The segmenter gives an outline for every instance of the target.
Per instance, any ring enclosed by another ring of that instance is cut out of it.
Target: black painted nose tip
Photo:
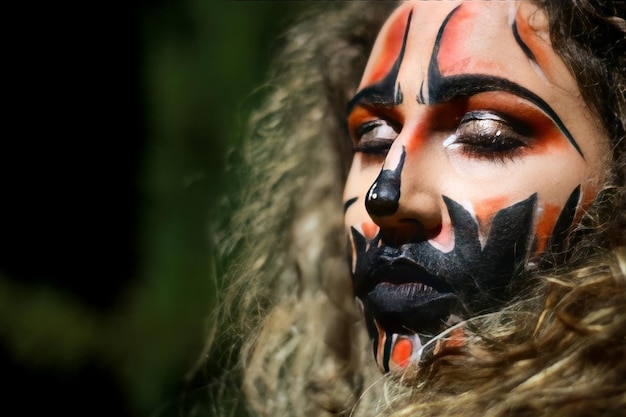
[[[382,217],[392,215],[398,210],[400,197],[400,179],[396,172],[392,170],[382,170],[377,179],[367,193],[365,204],[367,212],[374,217]]]

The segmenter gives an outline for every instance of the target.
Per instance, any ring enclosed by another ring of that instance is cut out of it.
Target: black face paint
[[[401,175],[404,164],[406,153],[403,145],[400,160],[396,168],[392,170],[388,169],[383,169],[370,189],[367,194],[365,205],[370,216],[376,217],[387,216],[396,212],[399,206],[401,182]]]
[[[354,197],[349,199],[344,203],[343,209],[343,213],[345,214],[350,206],[354,204],[358,199],[358,197]]]
[[[449,212],[455,236],[455,248],[449,253],[441,252],[426,241],[393,247],[384,245],[379,235],[370,241],[352,227],[352,236],[356,254],[356,261],[352,276],[355,295],[363,302],[368,328],[372,337],[378,337],[373,318],[388,332],[403,334],[438,334],[451,314],[468,317],[500,307],[519,291],[522,282],[521,273],[534,237],[533,222],[537,197],[533,195],[528,199],[499,211],[493,219],[485,246],[481,247],[478,235],[478,226],[470,213],[459,204],[444,196],[444,200]]]
[[[568,253],[567,248],[569,240],[569,234],[576,215],[576,210],[580,202],[581,194],[581,188],[579,184],[571,194],[559,215],[549,239],[547,245],[551,250],[551,256],[541,258],[541,268],[549,268],[554,262],[563,262]]]
[[[357,93],[349,102],[347,108],[347,114],[350,114],[353,108],[358,104],[375,104],[387,107],[397,106],[403,102],[403,95],[399,84],[396,85],[399,71],[404,56],[412,15],[411,11],[408,16],[406,27],[400,52],[390,71],[382,80],[375,84],[365,88]]]
[[[513,22],[512,26],[512,30],[514,37],[515,40],[518,44],[528,59],[536,63],[536,58],[533,53],[528,46],[524,43],[519,34],[519,32],[517,28],[517,23]]]
[[[579,184],[571,194],[559,216],[553,230],[550,241],[558,244],[567,240],[567,236],[575,217],[576,210],[580,202],[581,188]]]

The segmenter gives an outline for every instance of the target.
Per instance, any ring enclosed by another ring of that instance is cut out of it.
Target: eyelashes
[[[398,135],[399,129],[395,128],[390,122],[380,119],[364,122],[357,128],[356,135],[357,140],[353,151],[360,152],[367,154],[378,155],[385,155]]]
[[[514,123],[496,113],[488,111],[472,111],[465,114],[461,120],[456,130],[443,144],[448,150],[458,150],[465,156],[481,160],[495,160],[504,161],[508,159],[513,159],[521,154],[530,144],[530,132],[527,127],[518,123]]]
[[[466,112],[460,120],[456,129],[442,144],[445,148],[459,152],[466,157],[479,160],[502,161],[510,160],[520,155],[530,146],[532,133],[529,127],[518,121],[510,119],[496,112],[483,110]],[[400,126],[391,121],[383,119],[374,119],[366,122],[358,126],[353,134],[355,141],[354,151],[366,154],[385,156],[401,130]]]

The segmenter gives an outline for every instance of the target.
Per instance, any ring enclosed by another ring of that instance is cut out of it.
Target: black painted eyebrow
[[[398,91],[396,91],[396,85],[398,73],[405,53],[408,36],[410,29],[413,10],[408,15],[402,43],[398,56],[391,68],[384,78],[377,83],[366,87],[360,91],[348,102],[346,115],[350,115],[355,106],[360,105],[389,108],[399,105],[402,101],[402,95],[398,85]]]
[[[373,86],[367,87],[358,92],[349,102],[347,108],[347,115],[349,115],[357,105],[373,107],[393,108],[397,106],[394,94],[387,94],[377,85]]]

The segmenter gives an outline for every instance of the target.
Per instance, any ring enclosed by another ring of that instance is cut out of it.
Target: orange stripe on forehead
[[[401,51],[406,28],[409,23],[408,19],[412,9],[409,7],[403,7],[396,11],[396,15],[390,20],[387,32],[381,38],[382,43],[379,56],[375,59],[375,66],[366,79],[363,78],[362,85],[369,85],[377,83],[383,79],[389,72],[392,68]]]
[[[471,25],[475,23],[476,11],[465,3],[456,9],[446,25],[444,34],[441,39],[440,49],[437,58],[441,74],[445,76],[453,70],[457,72],[461,71],[465,68],[458,68],[459,61],[469,64],[470,59],[467,55],[465,45],[471,32]]]
[[[551,47],[542,37],[538,35],[538,29],[532,26],[527,19],[521,12],[516,15],[515,21],[519,37],[523,43],[533,55],[534,59],[541,69],[547,73],[551,71],[552,64]]]
[[[497,61],[478,52],[476,42],[485,43],[484,35],[486,31],[492,31],[497,19],[500,15],[494,12],[496,6],[490,5],[487,11],[483,2],[469,2],[459,6],[446,24],[440,45],[440,49],[437,57],[440,71],[443,76],[462,73],[472,73],[476,72],[483,73],[488,69],[495,69],[501,66]]]

